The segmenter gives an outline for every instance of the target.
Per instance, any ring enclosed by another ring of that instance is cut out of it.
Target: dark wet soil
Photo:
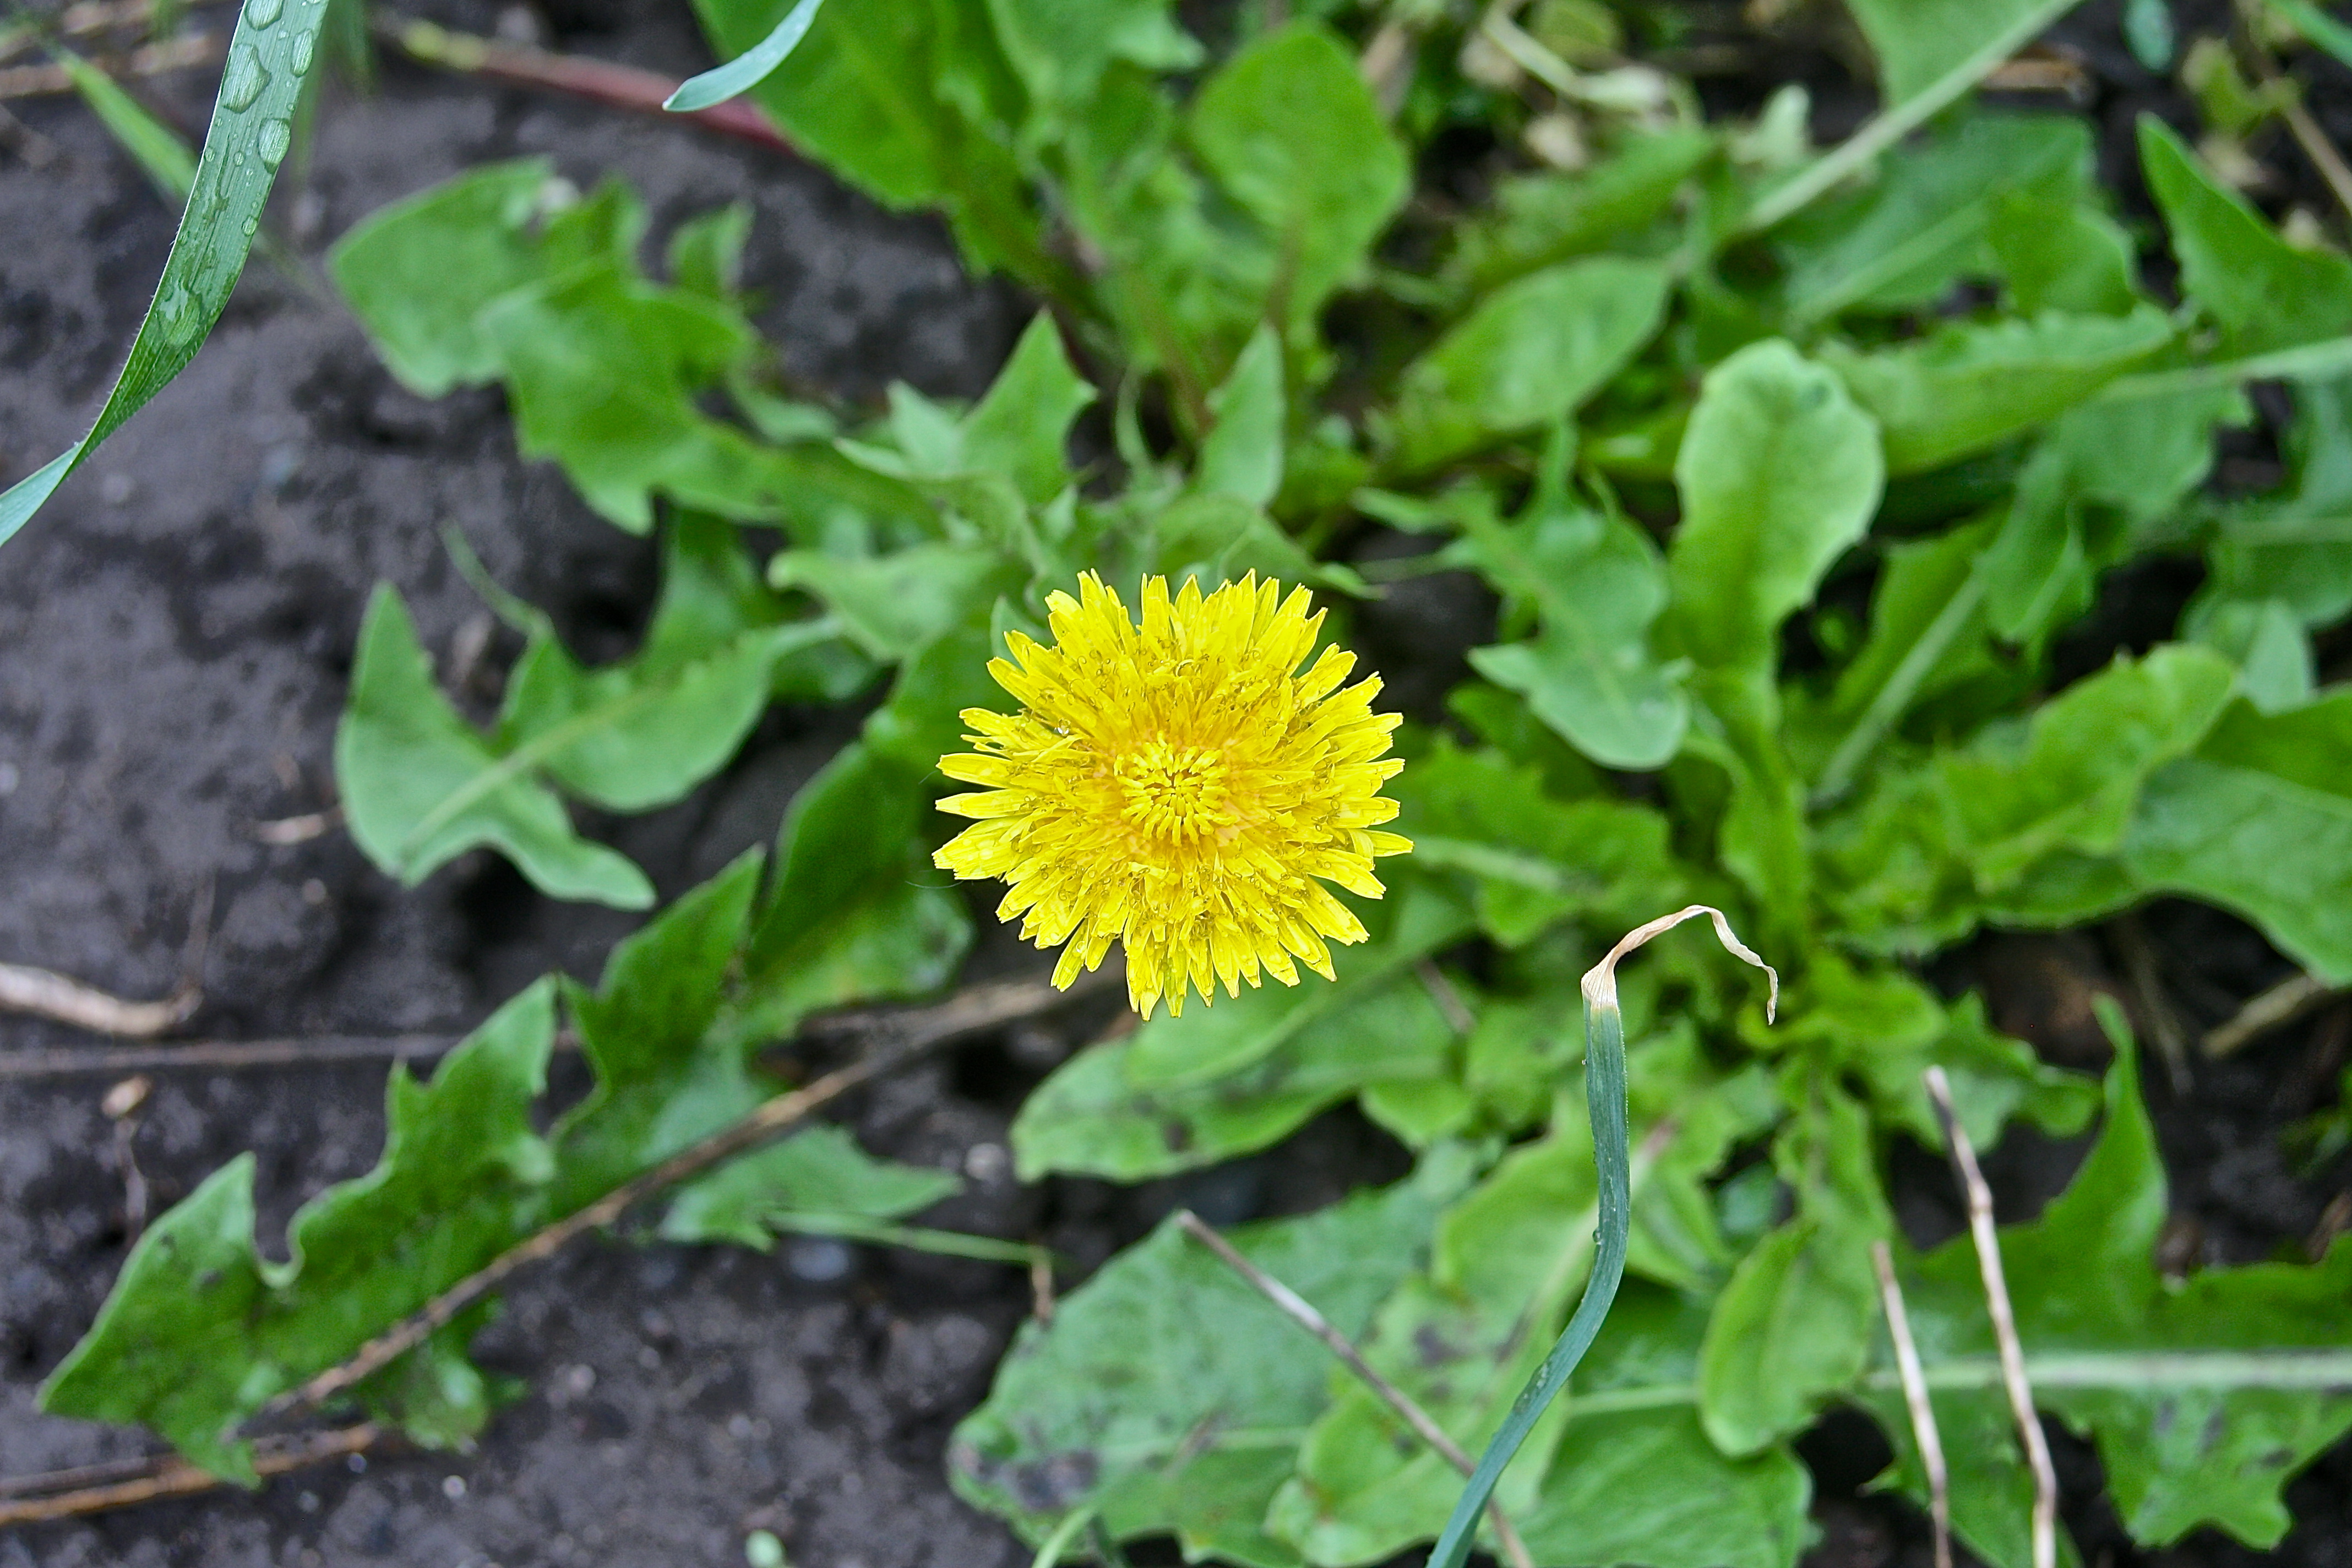
[[[0,957],[55,968],[125,996],[161,996],[181,978],[198,910],[211,909],[199,1037],[459,1032],[541,972],[592,975],[635,917],[541,900],[499,860],[473,858],[406,891],[372,869],[340,832],[280,847],[255,827],[331,804],[331,745],[360,612],[375,580],[397,584],[445,670],[488,646],[483,693],[505,648],[437,537],[455,525],[503,583],[549,609],[581,654],[606,659],[627,648],[654,590],[652,552],[590,515],[551,468],[520,461],[495,393],[420,402],[394,384],[341,308],[257,266],[196,364],[78,474],[0,561]],[[771,1254],[597,1241],[520,1279],[478,1348],[525,1388],[470,1454],[393,1456],[0,1537],[0,1566],[387,1564],[387,1568],[740,1563],[747,1531],[772,1531],[801,1568],[987,1568],[1028,1561],[1008,1532],[950,1495],[942,1450],[1031,1300],[1026,1280],[994,1266],[799,1242]],[[618,173],[647,196],[656,228],[737,197],[757,212],[747,274],[791,371],[839,397],[874,399],[892,378],[961,395],[984,387],[1026,314],[1010,290],[965,279],[938,226],[879,213],[814,169],[684,128],[384,62],[376,92],[328,102],[306,173],[280,192],[279,215],[307,258],[367,212],[482,160],[542,153],[582,184]],[[0,478],[16,478],[79,434],[137,323],[170,241],[173,216],[74,102],[16,103],[24,126],[0,168]],[[1131,1194],[1087,1182],[1014,1186],[1003,1149],[1011,1110],[1086,1022],[1076,1014],[975,1044],[866,1094],[846,1114],[876,1152],[962,1170],[969,1185],[933,1222],[1046,1241],[1089,1268],[1179,1201],[1222,1223],[1312,1206],[1392,1168],[1394,1147],[1350,1114],[1323,1118],[1274,1153]],[[89,1324],[126,1250],[125,1177],[96,1079],[0,1089],[0,1478],[144,1453],[139,1435],[38,1415],[32,1391]],[[2352,1171],[2304,1179],[2284,1163],[2277,1131],[2331,1099],[2352,1018],[2341,1005],[2214,1066],[2192,1059],[2186,1093],[2148,1074],[2175,1187],[2183,1261],[2231,1262],[2301,1251]],[[155,1213],[238,1150],[257,1149],[265,1237],[309,1194],[373,1163],[383,1134],[380,1065],[157,1076],[129,1142]],[[786,800],[848,732],[838,713],[775,712],[733,767],[673,808],[589,825],[676,894],[773,833]],[[1990,939],[1951,961],[1949,979],[1986,985],[2003,1024],[2069,1066],[2095,1065],[2088,994],[2108,988],[2154,1022],[2116,932]],[[1912,1510],[1862,1490],[1882,1453],[1865,1423],[1832,1420],[1806,1447],[1822,1486],[1820,1568],[1926,1563],[1926,1527]],[[2189,1037],[2286,970],[2244,927],[2172,905],[2140,921]],[[682,75],[708,61],[682,6],[570,0],[550,8],[553,44]],[[2252,1554],[2211,1536],[2142,1554],[2102,1514],[2095,1459],[2060,1434],[2072,1521],[2094,1563],[2233,1564]],[[2300,1523],[2278,1560],[2319,1568],[2352,1563],[2352,1449],[2338,1447],[2290,1491]],[[2079,1147],[2018,1136],[1991,1160],[2007,1218],[2062,1186]],[[1402,589],[1370,627],[1407,663],[1413,631],[1477,617],[1435,585]],[[1924,1152],[1897,1163],[1904,1215],[1923,1240],[1958,1223],[1948,1177]],[[200,128],[211,84],[197,71],[159,83],[152,101]],[[0,1051],[81,1043],[64,1029],[0,1016]],[[499,25],[489,4],[448,0],[430,14],[477,33]],[[985,939],[976,969],[1016,968],[1019,951]]]

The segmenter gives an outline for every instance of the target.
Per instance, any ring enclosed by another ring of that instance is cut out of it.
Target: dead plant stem
[[[1895,1354],[1897,1369],[1914,1436],[1929,1489],[1935,1568],[1952,1568],[1948,1468],[1920,1357],[1909,1324],[1906,1305],[1886,1242],[1873,1241],[1871,1254]]]

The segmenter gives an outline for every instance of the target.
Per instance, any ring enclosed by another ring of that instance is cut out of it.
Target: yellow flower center
[[[1123,816],[1147,834],[1184,844],[1204,838],[1233,824],[1225,763],[1220,751],[1196,747],[1179,747],[1161,738],[1118,759],[1112,767],[1124,796]]]

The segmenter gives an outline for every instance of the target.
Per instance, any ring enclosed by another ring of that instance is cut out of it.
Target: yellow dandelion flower
[[[972,752],[942,757],[941,771],[983,790],[942,799],[940,810],[976,820],[934,857],[960,879],[1002,878],[1011,887],[998,911],[1041,948],[1066,943],[1053,980],[1064,988],[1120,942],[1127,954],[1130,1001],[1147,1020],[1162,998],[1178,1016],[1190,986],[1210,1002],[1220,981],[1230,996],[1267,971],[1287,986],[1298,983],[1294,958],[1330,980],[1329,942],[1359,942],[1366,930],[1323,882],[1377,898],[1374,858],[1410,850],[1408,839],[1376,828],[1398,810],[1379,790],[1403,764],[1385,756],[1399,717],[1372,711],[1377,675],[1343,689],[1355,656],[1328,647],[1301,674],[1323,619],[1302,586],[1283,598],[1279,584],[1249,575],[1204,597],[1191,579],[1172,600],[1163,576],[1144,579],[1139,626],[1114,591],[1087,573],[1076,598],[1058,591],[1048,598],[1052,647],[1010,633],[1013,660],[992,659],[990,672],[1023,706],[1017,714],[964,710]]]

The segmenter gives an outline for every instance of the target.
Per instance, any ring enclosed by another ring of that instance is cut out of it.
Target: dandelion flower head
[[[1398,811],[1380,789],[1403,764],[1385,756],[1399,717],[1373,712],[1377,675],[1346,685],[1355,656],[1329,647],[1301,673],[1324,618],[1307,593],[1250,575],[1203,596],[1192,579],[1172,599],[1163,576],[1143,580],[1139,626],[1115,591],[1087,573],[1076,598],[1059,591],[1049,597],[1051,647],[1012,632],[1010,658],[991,661],[991,675],[1023,705],[1014,715],[971,708],[961,714],[973,752],[941,758],[942,772],[982,790],[942,799],[940,809],[974,821],[934,857],[960,879],[1000,878],[1011,886],[997,912],[1042,948],[1066,943],[1053,980],[1063,988],[1119,942],[1127,954],[1129,1000],[1147,1020],[1161,999],[1177,1016],[1191,988],[1210,1003],[1220,982],[1229,996],[1265,973],[1295,986],[1297,963],[1333,979],[1329,944],[1363,941],[1364,926],[1323,884],[1377,898],[1374,858],[1410,850],[1409,840],[1378,828]]]

